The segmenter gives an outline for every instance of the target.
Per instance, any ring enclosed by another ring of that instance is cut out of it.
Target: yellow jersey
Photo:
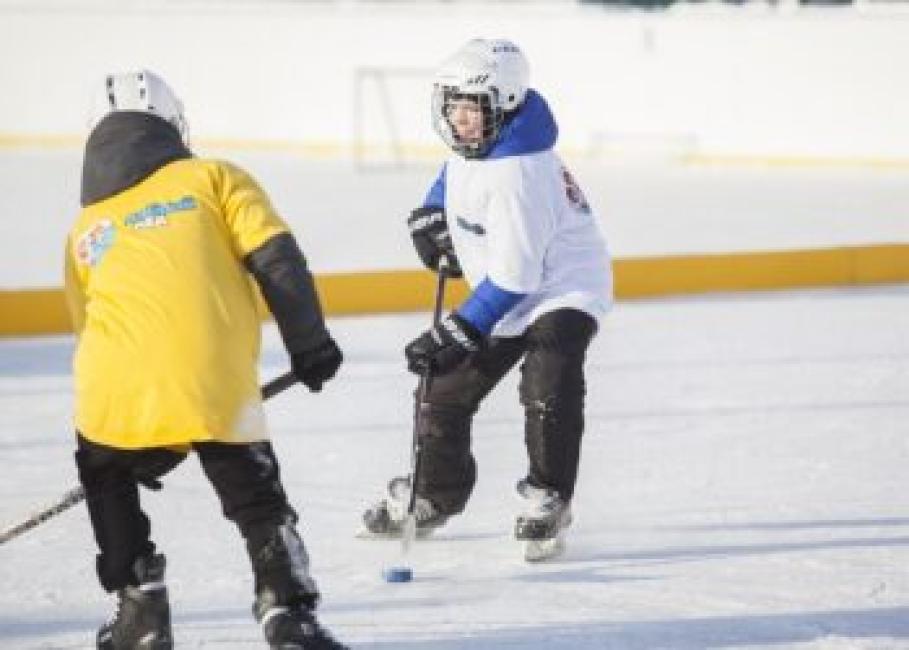
[[[197,441],[247,442],[268,437],[261,402],[257,367],[260,345],[260,323],[254,290],[242,259],[271,238],[288,230],[265,194],[246,172],[226,162],[189,158],[168,163],[137,184],[83,209],[68,237],[65,260],[66,295],[78,339],[74,362],[75,388],[75,425],[82,435],[93,442],[124,449],[183,445]]]

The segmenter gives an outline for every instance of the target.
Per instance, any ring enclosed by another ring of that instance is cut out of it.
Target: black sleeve
[[[264,298],[279,328],[287,351],[292,354],[312,350],[330,338],[325,325],[321,307],[312,276],[307,267],[306,260],[295,239],[290,233],[282,233],[271,238],[244,258],[244,264],[257,282]]]

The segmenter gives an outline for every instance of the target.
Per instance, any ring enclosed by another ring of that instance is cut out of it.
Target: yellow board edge
[[[804,250],[682,255],[617,259],[613,263],[616,299],[628,299],[689,294],[909,282],[909,244],[880,244]],[[391,270],[385,271],[320,274],[315,280],[327,316],[397,313],[430,310],[436,284],[433,274],[423,270]],[[61,288],[0,290],[0,337],[68,333],[71,328]],[[445,304],[450,308],[464,300],[468,293],[466,283],[459,280],[450,283]]]
[[[271,153],[277,152],[295,155],[312,160],[352,160],[365,164],[395,164],[405,161],[438,161],[446,156],[447,150],[441,143],[425,143],[409,141],[393,142],[370,142],[335,140],[305,140],[223,137],[193,138],[193,145],[201,150],[251,151]],[[741,168],[746,167],[793,168],[857,168],[884,171],[909,171],[909,158],[893,156],[830,155],[776,154],[719,154],[706,151],[667,151],[662,154],[650,152],[658,158],[688,166]],[[66,133],[28,133],[0,131],[0,150],[78,149],[84,145],[86,134]],[[628,154],[635,155],[634,147],[574,147],[562,145],[558,150],[565,156],[576,159],[623,160]]]

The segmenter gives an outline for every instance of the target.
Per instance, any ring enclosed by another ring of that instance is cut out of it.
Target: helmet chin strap
[[[475,159],[482,158],[488,151],[489,147],[485,146],[485,144],[481,142],[473,142],[461,144],[456,151],[468,159]]]

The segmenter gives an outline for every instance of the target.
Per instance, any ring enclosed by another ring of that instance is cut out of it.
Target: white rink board
[[[909,242],[909,169],[725,167],[687,165],[609,164],[569,159],[568,163],[600,217],[612,254],[617,257],[783,250]],[[202,151],[202,155],[227,156],[248,168],[264,186],[299,239],[315,273],[415,269],[420,265],[406,229],[405,218],[422,200],[438,169],[432,166],[359,174],[349,162],[304,160],[292,154]],[[81,152],[75,149],[47,151],[0,151],[0,176],[9,182],[0,195],[0,289],[61,287],[63,241],[77,213]]]

